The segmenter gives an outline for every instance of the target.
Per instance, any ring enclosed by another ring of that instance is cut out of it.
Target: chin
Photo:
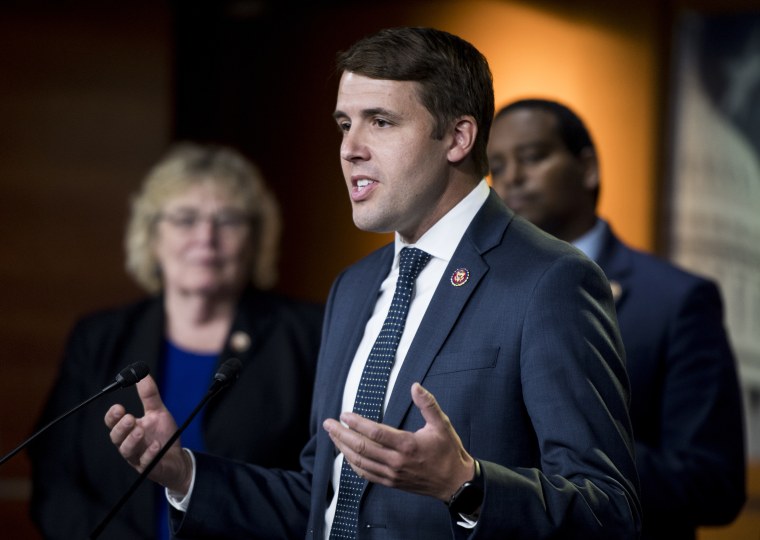
[[[202,281],[197,281],[185,283],[180,287],[185,293],[199,295],[209,295],[218,294],[222,291],[232,288],[227,284],[221,283],[217,280],[211,281],[200,280]]]
[[[353,214],[353,221],[356,227],[362,231],[378,233],[387,233],[395,230],[393,226],[389,225],[385,222],[386,220],[380,219],[376,216],[367,215],[355,211]]]

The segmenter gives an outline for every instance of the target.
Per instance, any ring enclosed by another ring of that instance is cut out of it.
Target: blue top
[[[178,425],[182,425],[206,394],[211,384],[219,354],[200,354],[184,350],[167,340],[165,344],[163,369],[160,386],[160,390],[164,403],[175,419]],[[181,435],[182,446],[197,451],[206,450],[202,432],[202,424],[203,410],[201,410]],[[159,508],[158,539],[170,540],[168,517],[168,504],[162,486],[159,490],[158,503]]]

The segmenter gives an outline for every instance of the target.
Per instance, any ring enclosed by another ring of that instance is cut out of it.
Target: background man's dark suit
[[[632,436],[627,408],[628,384],[609,285],[599,268],[574,248],[547,235],[512,213],[493,192],[468,228],[444,274],[401,369],[384,416],[384,423],[413,432],[425,423],[410,397],[410,385],[417,380],[434,394],[470,453],[480,461],[487,486],[475,538],[576,538],[579,523],[586,528],[582,538],[621,538],[612,523],[626,522],[619,530],[629,530],[640,519]],[[343,272],[335,281],[328,302],[318,368],[311,428],[313,437],[302,454],[303,473],[282,473],[253,466],[241,467],[198,453],[195,486],[187,514],[174,514],[187,534],[214,537],[234,523],[245,523],[251,529],[234,531],[241,537],[270,538],[322,538],[335,448],[320,422],[339,416],[346,374],[376,300],[376,292],[392,265],[393,245],[382,248]],[[370,483],[364,493],[359,515],[360,533],[379,539],[439,539],[467,535],[465,530],[455,525],[442,501]],[[448,279],[459,267],[469,270],[468,283],[455,288]]]
[[[273,294],[247,290],[241,301],[230,335],[243,331],[250,339],[250,347],[240,350],[228,343],[218,362],[234,356],[240,359],[244,367],[237,383],[209,402],[205,411],[203,431],[208,451],[273,467],[297,467],[299,452],[308,437],[308,416],[322,314],[320,306],[294,302]],[[103,432],[103,415],[116,399],[137,412],[142,407],[134,387],[100,399],[68,418],[35,442],[30,452],[34,464],[32,516],[47,538],[86,538],[138,477]],[[123,367],[137,361],[147,362],[154,377],[161,378],[157,368],[164,340],[164,312],[161,297],[155,297],[130,306],[88,316],[76,325],[67,344],[61,371],[40,422],[40,426],[106,387]],[[153,483],[145,482],[109,524],[105,538],[131,540],[154,537],[156,524],[153,519],[156,494],[163,496]],[[71,433],[92,434],[85,439],[73,438]]]
[[[646,538],[694,539],[694,527],[678,526],[684,523],[725,523],[734,518],[745,500],[744,451],[741,399],[734,359],[724,328],[722,303],[719,291],[713,282],[682,271],[652,256],[626,247],[607,227],[598,262],[613,285],[620,329],[625,347],[632,396],[631,415],[636,440],[636,460],[640,478]],[[677,458],[682,466],[676,468],[670,462]]]

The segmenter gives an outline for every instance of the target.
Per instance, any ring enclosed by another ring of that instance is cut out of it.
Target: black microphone
[[[119,388],[125,388],[131,386],[149,374],[149,366],[143,362],[136,362],[126,367],[116,376],[114,381],[97,393],[65,413],[55,419],[36,432],[13,450],[0,459],[0,465],[1,465],[21,450],[42,433],[68,416],[96,399]]]
[[[232,384],[238,377],[243,364],[236,358],[230,358],[223,363],[214,375],[214,379],[209,389],[204,397],[193,410],[184,422],[167,441],[121,498],[90,535],[89,539],[95,539],[100,535],[108,524],[118,512],[162,458],[168,450],[208,401],[223,389]]]
[[[242,364],[240,360],[236,358],[230,358],[223,363],[215,374],[213,382],[209,392],[214,392],[230,385],[237,380],[239,373],[242,368]]]
[[[113,382],[101,390],[101,394],[110,392],[118,388],[125,388],[133,385],[149,374],[149,368],[145,362],[136,362],[123,369],[115,378]]]

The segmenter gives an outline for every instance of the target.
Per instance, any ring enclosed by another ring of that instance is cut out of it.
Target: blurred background
[[[334,55],[362,36],[388,25],[431,25],[458,34],[478,47],[488,57],[494,76],[497,107],[519,97],[536,96],[560,99],[582,114],[595,138],[603,166],[600,212],[627,242],[720,280],[727,307],[727,324],[738,357],[747,413],[750,497],[741,516],[732,526],[700,530],[700,539],[760,539],[760,221],[760,1],[756,0],[552,0],[539,1],[497,0],[404,1],[313,0],[305,7],[292,0],[132,0],[126,3],[80,0],[31,0],[0,3],[0,454],[6,454],[29,435],[54,376],[68,330],[82,314],[142,296],[124,271],[123,235],[130,196],[171,141],[185,138],[234,145],[260,166],[282,204],[284,223],[279,290],[295,296],[324,301],[333,277],[349,264],[392,238],[355,229],[338,159],[339,134],[332,119],[337,83],[333,70]],[[28,520],[29,464],[22,452],[0,468],[0,519],[4,538],[38,539]]]

